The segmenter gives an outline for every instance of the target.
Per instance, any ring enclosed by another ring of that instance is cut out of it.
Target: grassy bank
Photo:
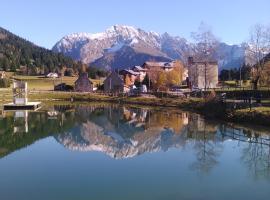
[[[209,118],[227,120],[227,121],[243,123],[253,123],[259,125],[270,126],[270,107],[264,107],[252,108],[251,112],[249,109],[230,110],[226,104],[215,101],[206,101],[201,98],[158,98],[153,96],[145,97],[147,96],[137,97],[126,97],[112,96],[90,93],[61,92],[45,91],[31,91],[29,94],[29,100],[33,101],[50,102],[64,101],[67,102],[106,102],[128,104],[162,107],[171,107],[185,110],[199,113]],[[1,90],[0,98],[0,102],[4,102],[12,100],[11,90]]]
[[[270,126],[270,107],[255,107],[257,108],[247,109],[240,109],[233,112],[232,115],[230,115],[228,116],[229,120],[236,122],[242,123],[246,123],[259,125]]]

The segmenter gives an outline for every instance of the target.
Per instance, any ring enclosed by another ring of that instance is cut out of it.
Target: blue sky
[[[189,38],[190,32],[196,31],[199,25],[202,21],[211,26],[214,33],[221,40],[228,43],[240,43],[248,38],[249,31],[251,26],[257,23],[270,24],[270,0],[135,0],[43,0],[1,0],[0,6],[0,26],[43,47],[50,48],[60,39],[65,35],[76,32],[100,32],[115,24],[132,25],[148,31],[152,30],[160,33],[167,32],[171,34]]]

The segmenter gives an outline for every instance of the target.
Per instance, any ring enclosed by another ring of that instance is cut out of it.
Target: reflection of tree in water
[[[269,179],[270,177],[270,145],[264,144],[263,143],[262,138],[257,138],[257,142],[251,141],[243,148],[242,153],[241,160],[243,161],[244,165],[246,165],[249,172],[255,179],[265,178]]]
[[[222,146],[218,143],[213,142],[215,141],[207,141],[206,139],[204,140],[199,140],[195,142],[194,149],[196,153],[196,162],[194,162],[191,166],[191,168],[203,173],[209,173],[214,166],[218,164],[217,158],[220,154],[222,149]]]
[[[239,144],[243,144],[242,153],[241,159],[243,163],[247,168],[250,174],[256,179],[261,178],[265,178],[270,179],[270,136],[268,135],[269,131],[267,130],[257,130],[251,129],[247,127],[237,127],[233,125],[228,125],[221,128],[221,133],[223,137],[231,138],[231,139],[239,141]]]
[[[188,137],[189,137],[194,139],[194,143],[193,147],[195,152],[196,160],[191,166],[191,169],[194,170],[198,171],[201,173],[208,173],[211,171],[214,166],[218,164],[217,158],[221,153],[223,147],[222,147],[221,143],[217,142],[216,139],[217,126],[215,124],[207,123],[206,122],[201,116],[197,115],[191,115],[192,119],[188,120],[190,121],[188,131]]]

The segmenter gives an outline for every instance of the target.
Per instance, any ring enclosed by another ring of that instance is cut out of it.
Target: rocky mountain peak
[[[61,52],[70,57],[76,60],[80,60],[84,63],[98,67],[107,68],[132,67],[132,65],[142,65],[146,60],[166,61],[174,59],[182,59],[191,50],[191,44],[184,38],[177,36],[172,36],[167,32],[160,34],[153,31],[148,32],[132,26],[122,25],[115,25],[110,27],[103,32],[97,33],[74,33],[64,37],[52,47],[54,52]],[[238,64],[244,59],[245,54],[242,48],[237,45],[228,45],[224,43],[220,43],[217,54],[223,58],[218,60],[221,68],[230,67],[238,67]]]

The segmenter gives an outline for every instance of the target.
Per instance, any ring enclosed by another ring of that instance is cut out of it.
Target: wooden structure
[[[35,110],[39,108],[41,103],[42,102],[28,102],[28,91],[27,82],[18,81],[14,81],[13,84],[13,101],[12,103],[4,104],[3,106],[5,111],[6,110]]]
[[[139,73],[138,77],[137,75],[137,80],[140,82],[142,82],[145,78],[147,70],[148,69],[143,68],[140,66],[134,66],[132,69],[133,71]]]
[[[104,91],[110,93],[119,93],[126,92],[128,88],[125,86],[123,78],[119,74],[114,71],[104,80]]]
[[[88,75],[88,73],[86,72],[82,72],[79,76],[79,77],[75,82],[75,91],[78,92],[92,92],[93,90],[93,83],[89,80]]]
[[[127,87],[131,87],[135,84],[135,80],[136,82],[138,75],[139,77],[139,72],[136,72],[132,70],[130,70],[124,69],[126,70],[122,70],[118,73],[122,76],[122,78],[124,81],[124,85],[126,85]]]

